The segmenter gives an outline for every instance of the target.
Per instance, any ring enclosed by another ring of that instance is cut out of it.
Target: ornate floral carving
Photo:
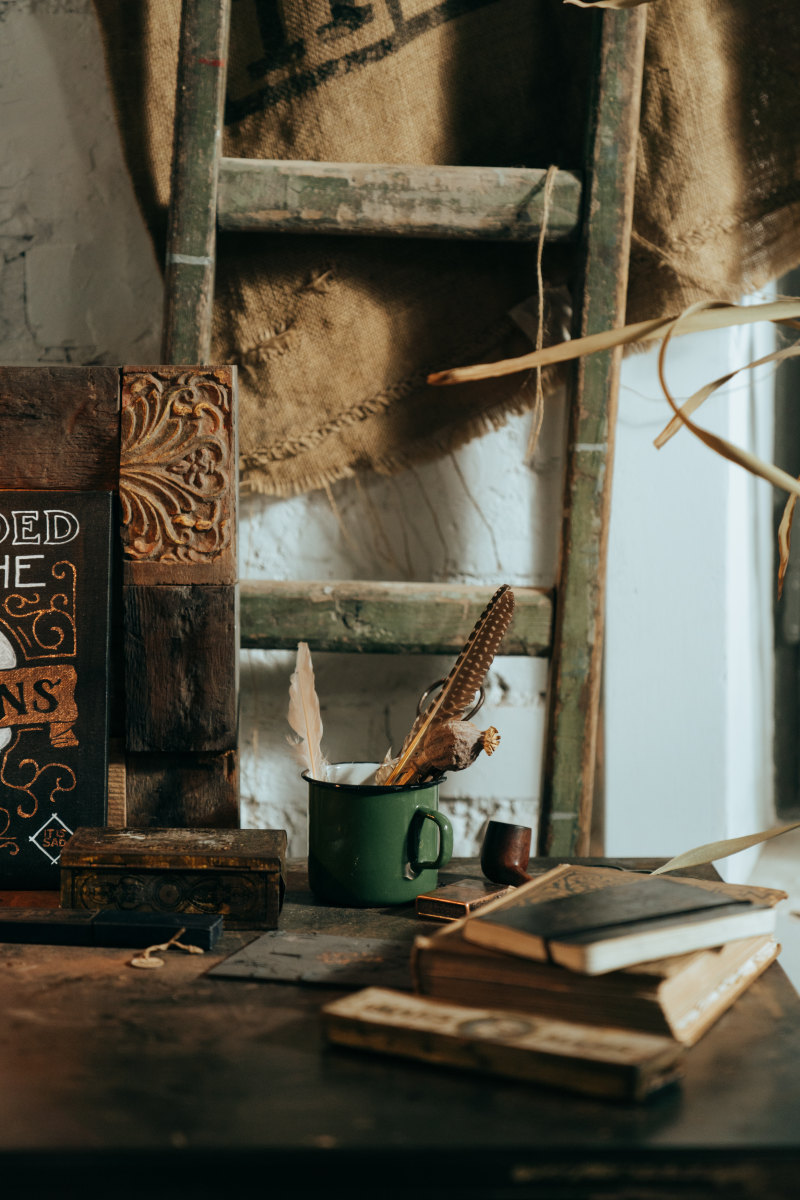
[[[39,658],[76,657],[75,609],[76,577],[76,566],[66,559],[52,565],[51,576],[61,588],[47,597],[38,592],[27,595],[12,593],[7,595],[0,606],[0,623],[15,640],[27,661]]]
[[[230,445],[231,400],[229,391],[211,374],[188,372],[166,382],[149,373],[130,376],[123,396],[120,492],[126,556],[137,561],[204,563],[213,561],[231,542],[231,521],[226,497],[232,468]]]

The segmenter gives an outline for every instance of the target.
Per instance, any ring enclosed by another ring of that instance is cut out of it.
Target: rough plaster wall
[[[20,0],[0,5],[0,251],[4,257],[0,287],[0,354],[4,363],[153,361],[158,352],[161,299],[160,283],[152,250],[138,215],[122,161],[107,92],[95,19],[88,0]]]
[[[105,80],[96,23],[89,0],[0,0],[0,247],[4,260],[0,291],[0,363],[153,362],[159,357],[161,279],[124,170]],[[560,408],[556,405],[532,471],[523,464],[529,419],[519,418],[448,459],[395,479],[374,479],[334,489],[337,516],[324,495],[277,501],[245,496],[242,506],[240,567],[242,578],[378,578],[486,583],[488,595],[499,582],[549,584],[553,582],[557,523]],[[534,824],[538,791],[545,674],[543,663],[503,658],[491,674],[480,724],[497,724],[503,739],[499,751],[443,785],[443,804],[455,822],[457,853],[472,853],[488,816]],[[324,712],[326,749],[330,758],[381,759],[390,742],[397,747],[412,719],[419,692],[449,669],[452,660],[321,654],[314,659]],[[305,851],[305,799],[297,767],[285,742],[285,715],[292,654],[244,654],[242,708],[242,824],[286,827],[292,854]]]
[[[268,502],[260,498],[244,499],[241,557],[243,575],[279,578],[378,578],[486,583],[487,598],[498,582],[553,584],[560,480],[556,465],[561,436],[560,407],[556,405],[531,471],[523,462],[529,422],[522,418],[463,449],[457,456],[390,480],[375,479],[334,489],[338,520],[324,495]],[[483,756],[466,772],[451,775],[441,789],[443,805],[454,823],[457,853],[474,853],[490,816],[531,825],[536,820],[544,713],[545,663],[509,658],[497,659],[488,679],[486,703],[476,720],[482,729],[492,723],[501,731],[502,743],[490,760]],[[381,760],[389,744],[397,748],[412,722],[419,693],[449,670],[453,659],[315,654],[314,659],[325,728],[324,749],[331,760]],[[303,846],[305,819],[297,778],[298,768],[283,740],[292,654],[247,652],[243,655],[242,792],[247,817],[262,825],[284,820],[295,844]]]

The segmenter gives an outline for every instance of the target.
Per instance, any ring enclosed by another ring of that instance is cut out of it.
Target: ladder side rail
[[[183,0],[177,83],[177,95],[169,219],[165,266],[165,301],[162,357],[166,364],[207,364],[210,360],[215,251],[218,178],[227,70],[230,0]]]
[[[587,854],[594,790],[602,661],[605,581],[620,351],[594,355],[576,363],[568,424],[560,559],[539,827],[539,853],[554,856]],[[582,298],[576,337],[624,324],[646,18],[644,8],[623,12],[610,10],[595,14],[598,26],[592,121],[584,195],[584,258],[578,293]]]

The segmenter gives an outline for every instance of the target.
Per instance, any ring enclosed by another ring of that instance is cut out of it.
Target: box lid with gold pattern
[[[64,848],[61,859],[61,900],[63,907],[172,912],[221,912],[227,928],[276,928],[284,890],[284,873],[287,838],[284,830],[79,828]]]

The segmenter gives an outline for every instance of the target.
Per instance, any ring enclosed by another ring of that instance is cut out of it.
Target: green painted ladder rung
[[[243,581],[240,585],[242,647],[250,649],[295,649],[299,641],[306,641],[312,650],[363,653],[402,653],[457,654],[494,591],[489,586],[363,582]],[[513,588],[516,602],[512,624],[500,653],[512,655],[545,656],[551,651],[553,599],[547,591],[529,588]]]
[[[219,227],[232,230],[302,233],[350,234],[500,241],[532,241],[539,237],[544,212],[545,170],[525,168],[401,165],[221,158],[219,166],[217,209]],[[561,170],[554,177],[546,229],[547,241],[562,241],[576,237],[580,227],[582,183],[579,175]]]

